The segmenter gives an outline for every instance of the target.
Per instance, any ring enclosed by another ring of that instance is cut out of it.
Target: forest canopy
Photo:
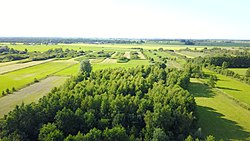
[[[160,64],[153,66],[144,66],[128,69],[117,68],[115,69],[108,69],[91,72],[90,75],[83,73],[67,81],[65,85],[59,88],[55,88],[46,96],[39,100],[37,104],[33,103],[28,105],[24,105],[18,106],[6,116],[4,121],[1,125],[2,133],[0,137],[4,140],[63,140],[79,140],[77,139],[88,140],[151,140],[161,138],[165,140],[183,140],[189,135],[193,135],[197,129],[197,121],[196,104],[194,98],[184,89],[189,82],[190,75],[187,72],[174,69],[162,69]]]

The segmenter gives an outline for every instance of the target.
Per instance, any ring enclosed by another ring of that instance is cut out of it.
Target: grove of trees
[[[55,88],[46,96],[40,99],[38,103],[18,106],[6,116],[0,123],[0,128],[1,132],[0,137],[3,140],[38,140],[42,141],[49,140],[63,140],[68,141],[85,140],[89,141],[98,140],[110,141],[145,140],[147,141],[152,140],[183,140],[190,135],[196,138],[197,124],[197,117],[196,104],[194,98],[186,89],[189,83],[191,72],[197,69],[184,69],[184,71],[175,69],[168,69],[159,64],[152,66],[139,66],[135,68],[125,69],[121,68],[100,70],[93,72],[89,69],[88,62],[84,62],[80,65],[84,68],[81,74],[70,79],[61,88]]]

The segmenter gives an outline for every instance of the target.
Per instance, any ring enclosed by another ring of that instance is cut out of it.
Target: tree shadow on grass
[[[216,88],[227,90],[240,91],[242,90],[232,88],[222,87],[218,87]]]
[[[199,122],[199,126],[201,127],[203,135],[205,136],[212,135],[218,140],[222,139],[225,140],[248,140],[250,137],[250,132],[247,132],[242,129],[242,127],[238,126],[236,122],[223,118],[224,115],[215,111],[213,108],[201,106],[198,106]]]
[[[208,97],[206,98],[210,97],[213,97],[214,95],[214,93],[210,90],[208,86],[201,83],[195,82],[191,82],[189,85],[188,89],[189,93],[190,93],[195,97]]]

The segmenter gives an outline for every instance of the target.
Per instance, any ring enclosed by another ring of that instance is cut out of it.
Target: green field
[[[191,79],[191,83],[188,89],[190,93],[194,95],[196,102],[198,106],[199,122],[199,127],[201,127],[202,132],[204,136],[213,135],[216,137],[216,140],[222,139],[225,140],[250,140],[250,121],[249,119],[250,115],[250,111],[246,110],[230,99],[224,95],[216,91],[214,91],[209,88],[197,79]]]
[[[196,52],[184,51],[180,51],[182,52],[176,52],[179,54],[185,56],[189,58],[193,58],[201,56],[202,57],[206,55],[204,53]]]
[[[73,65],[72,62],[62,61],[61,62],[57,61],[54,61],[50,62],[34,66],[11,72],[1,75],[0,76],[0,85],[1,83],[0,91],[2,95],[2,91],[5,91],[8,87],[11,91],[12,87],[15,87],[15,89],[19,89],[24,87],[28,84],[33,83],[35,77],[37,79],[42,79],[48,76],[63,70],[64,69]]]
[[[219,90],[226,93],[244,103],[248,104],[250,107],[250,86],[246,84],[234,79],[217,73],[209,70],[208,69],[204,69],[204,72],[207,74],[212,74],[217,76],[219,80],[217,81],[216,86]]]
[[[206,46],[196,46],[178,45],[159,44],[150,43],[142,44],[86,44],[80,43],[82,44],[67,44],[49,45],[26,45],[20,44],[14,45],[6,44],[9,48],[13,48],[19,50],[23,50],[27,49],[29,51],[38,51],[43,52],[49,50],[49,49],[60,48],[66,49],[66,48],[70,49],[79,50],[88,50],[97,51],[103,49],[104,49],[107,51],[115,51],[119,50],[128,51],[132,49],[133,48],[153,49],[159,49],[159,48],[176,50],[188,48],[192,49],[196,48],[198,49],[202,49]],[[211,48],[211,46],[207,47],[210,48]]]
[[[1,98],[0,99],[0,118],[1,118],[10,111],[16,107],[16,105],[19,105],[23,103],[23,102],[26,104],[33,102],[37,102],[40,98],[46,95],[47,95],[48,91],[49,93],[53,87],[57,87],[63,84],[68,77],[62,77],[52,76],[50,77],[49,77],[40,81],[40,82],[33,84],[18,91],[13,94],[10,94]]]
[[[245,76],[246,74],[247,68],[229,68],[229,70],[233,71],[238,74],[242,76]]]

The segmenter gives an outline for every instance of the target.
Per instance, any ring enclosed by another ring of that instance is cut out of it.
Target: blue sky
[[[0,0],[0,18],[1,16],[0,29],[0,36],[12,36],[41,37],[87,37],[110,38],[163,38],[170,39],[175,38],[198,39],[250,39],[250,17],[250,0],[21,0]]]

